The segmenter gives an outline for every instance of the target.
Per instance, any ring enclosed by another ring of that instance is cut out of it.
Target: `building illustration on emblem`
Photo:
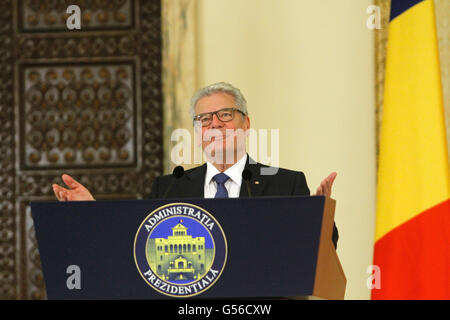
[[[214,248],[205,248],[205,237],[193,237],[187,233],[188,228],[184,226],[181,219],[179,223],[172,228],[172,235],[165,238],[149,238],[148,240],[146,256],[150,267],[157,276],[164,280],[190,280],[194,281],[199,279],[207,273],[211,266],[214,258]]]

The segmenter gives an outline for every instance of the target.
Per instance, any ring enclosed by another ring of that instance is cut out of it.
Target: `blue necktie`
[[[218,173],[220,174],[216,174],[213,178],[213,180],[215,180],[217,184],[217,191],[215,197],[216,198],[228,198],[228,192],[226,188],[225,187],[225,183],[229,178],[226,174],[222,173]]]

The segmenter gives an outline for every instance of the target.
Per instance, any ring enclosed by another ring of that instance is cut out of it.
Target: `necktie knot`
[[[225,173],[218,173],[220,174],[216,174],[213,178],[216,182],[218,184],[223,184],[229,179],[229,175],[228,177]]]
[[[219,173],[214,176],[213,179],[217,184],[217,191],[215,197],[216,198],[228,198],[228,192],[224,185],[225,183],[229,178],[230,177],[223,173]]]

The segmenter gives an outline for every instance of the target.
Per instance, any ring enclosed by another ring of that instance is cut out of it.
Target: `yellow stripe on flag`
[[[385,91],[381,134],[377,198],[377,217],[375,237],[377,241],[388,232],[422,212],[450,198],[450,179],[445,128],[441,83],[433,1],[425,0],[407,10],[391,21],[388,34],[388,45],[385,81]]]

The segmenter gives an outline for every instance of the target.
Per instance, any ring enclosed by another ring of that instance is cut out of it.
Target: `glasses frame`
[[[206,127],[210,125],[212,122],[215,114],[219,121],[224,122],[228,122],[233,120],[235,116],[235,111],[237,111],[241,113],[242,115],[246,116],[246,114],[241,110],[237,108],[225,108],[212,112],[202,113],[194,116],[193,120],[195,125],[195,121],[199,121],[200,123],[200,117],[206,115],[211,115],[211,120],[207,125],[203,125],[202,123],[202,127]],[[226,121],[221,120],[218,114],[220,112],[224,111],[226,110],[230,110],[232,114],[232,116],[230,120]]]

